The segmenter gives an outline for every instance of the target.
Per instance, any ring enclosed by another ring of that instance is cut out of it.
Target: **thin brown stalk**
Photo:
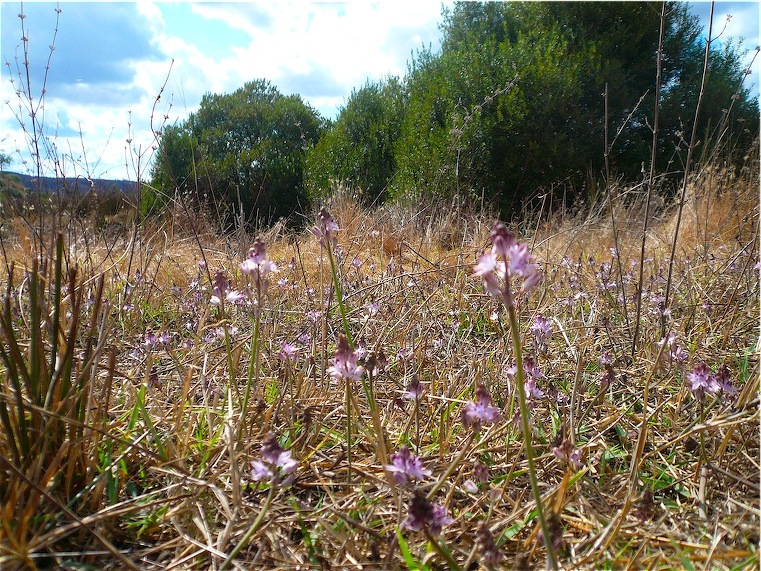
[[[657,69],[654,114],[652,132],[653,131],[650,170],[648,180],[645,211],[643,225],[639,263],[639,275],[635,297],[636,305],[636,313],[635,326],[631,348],[631,356],[635,357],[641,321],[641,308],[644,273],[644,263],[651,201],[655,177],[658,146],[658,133],[663,52],[663,45],[665,33],[667,10],[667,4],[664,0],[662,4],[659,38],[659,43],[657,55]]]
[[[691,135],[685,167],[678,209],[677,219],[671,246],[664,297],[664,308],[670,308],[669,300],[672,284],[673,268],[683,211],[692,163],[693,154],[695,149],[697,136],[698,121],[704,96],[707,77],[711,43],[714,8],[715,4],[712,0],[709,18],[708,34],[706,42],[700,90],[696,106]],[[661,328],[664,335],[666,327],[666,314],[663,315]]]

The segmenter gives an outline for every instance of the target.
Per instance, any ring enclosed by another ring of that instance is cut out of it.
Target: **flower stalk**
[[[524,383],[525,375],[515,296],[511,288],[511,278],[522,278],[520,293],[526,293],[536,286],[542,279],[541,270],[528,250],[527,245],[516,241],[514,236],[503,223],[497,221],[491,232],[492,249],[481,257],[474,269],[474,275],[482,278],[487,292],[505,305],[507,309],[516,364],[515,381],[517,388],[521,427],[528,467],[528,474],[547,551],[548,563],[553,570],[558,570],[557,557],[552,543],[550,530],[544,510],[536,473],[535,456],[532,444],[528,402]]]

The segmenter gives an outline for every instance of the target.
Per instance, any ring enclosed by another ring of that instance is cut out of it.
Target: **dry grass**
[[[137,235],[79,237],[68,242],[68,266],[79,266],[77,291],[92,299],[103,274],[103,308],[98,316],[84,305],[77,349],[84,343],[90,322],[101,332],[94,362],[73,361],[77,376],[86,369],[95,373],[77,388],[91,394],[86,427],[69,435],[80,450],[84,472],[62,484],[56,473],[11,466],[9,434],[2,433],[0,567],[219,569],[263,509],[263,518],[231,563],[238,568],[318,569],[363,568],[444,568],[447,560],[423,535],[404,529],[410,490],[391,485],[382,458],[407,443],[433,473],[419,488],[439,488],[434,498],[454,520],[437,539],[462,569],[485,565],[476,530],[485,522],[505,558],[496,568],[540,568],[544,560],[519,430],[511,418],[512,384],[504,372],[512,360],[506,317],[471,273],[487,242],[491,219],[443,210],[425,212],[392,207],[368,213],[343,194],[328,206],[340,226],[338,260],[352,338],[370,354],[389,358],[373,379],[380,432],[361,386],[355,386],[351,481],[348,477],[345,394],[326,374],[341,326],[328,265],[314,236],[277,227],[265,234],[268,255],[282,270],[270,283],[259,328],[260,377],[247,418],[238,418],[248,373],[253,325],[251,304],[220,310],[209,305],[213,272],[223,270],[239,290],[249,287],[238,266],[251,238],[223,238],[207,226],[199,237],[168,218]],[[681,364],[661,354],[662,325],[659,310],[675,223],[674,206],[656,212],[648,234],[641,333],[636,354],[631,354],[642,205],[614,206],[623,276],[618,276],[609,215],[515,227],[532,246],[546,276],[542,285],[521,307],[521,337],[545,375],[538,384],[545,393],[531,415],[542,493],[555,522],[564,569],[736,569],[758,567],[759,518],[758,313],[758,166],[735,179],[711,172],[690,192],[676,255],[669,329],[688,356]],[[250,463],[271,431],[299,462],[294,483],[274,490],[251,481]],[[701,361],[714,370],[725,363],[739,392],[734,400],[709,397],[702,404],[692,393],[685,376]],[[506,418],[471,437],[459,414],[479,383],[486,384]],[[28,347],[28,287],[17,270],[7,301],[21,347]],[[33,242],[18,223],[4,241],[5,259],[31,269]],[[547,352],[534,351],[529,326],[539,312],[554,322]],[[582,452],[580,469],[556,457],[551,448],[559,432]],[[418,414],[403,394],[413,377],[425,387]],[[606,390],[600,390],[602,353],[612,355],[615,379]],[[288,365],[276,358],[282,341],[299,345],[298,361]],[[170,343],[142,348],[146,332],[171,334]],[[2,401],[12,403],[17,396],[4,363]],[[489,478],[472,490],[475,459],[488,466]],[[401,529],[412,554],[405,560],[394,530]],[[50,455],[50,463],[64,471],[70,464],[64,454]],[[616,296],[620,279],[625,285],[627,307]],[[36,509],[23,509],[31,496]],[[323,312],[312,322],[307,312]]]

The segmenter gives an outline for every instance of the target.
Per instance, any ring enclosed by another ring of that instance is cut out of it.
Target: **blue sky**
[[[57,156],[68,177],[77,176],[135,179],[139,170],[146,177],[155,140],[151,132],[151,116],[155,127],[181,120],[197,108],[203,93],[230,93],[251,79],[266,77],[284,94],[298,93],[326,117],[335,117],[353,88],[388,75],[404,75],[411,53],[423,45],[438,48],[442,3],[438,0],[358,0],[351,2],[167,2],[97,3],[61,2],[59,15],[53,2],[24,2],[24,32],[28,39],[32,89],[37,98],[43,86],[44,69],[50,56],[50,69],[45,86],[44,119],[49,150],[43,155]],[[0,2],[0,45],[3,64],[0,86],[0,150],[13,158],[10,170],[27,172],[30,155],[17,118],[19,100],[10,79],[18,85],[17,62],[23,65],[21,6],[16,2]],[[715,4],[714,30],[726,29],[721,37],[746,37],[745,47],[752,49],[759,44],[759,2],[726,2]],[[706,21],[710,2],[692,2],[693,11]],[[751,80],[758,86],[758,59]],[[155,99],[166,81],[160,102]]]

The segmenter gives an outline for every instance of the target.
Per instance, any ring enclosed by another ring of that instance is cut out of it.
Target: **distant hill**
[[[94,191],[99,192],[115,190],[126,193],[134,191],[137,183],[135,181],[102,179],[87,179],[81,176],[77,178],[66,179],[47,177],[41,177],[39,187],[41,191],[46,192],[53,193],[59,190],[63,190],[71,192],[86,192],[92,188]],[[36,192],[38,188],[37,177],[30,175],[11,172],[3,172],[2,175],[10,177],[16,177],[21,184],[27,189],[32,192]]]

